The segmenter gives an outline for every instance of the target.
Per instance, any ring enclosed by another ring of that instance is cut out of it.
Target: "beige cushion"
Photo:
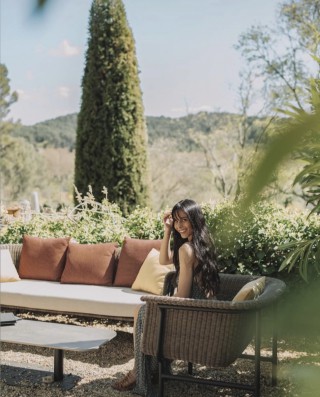
[[[255,299],[262,293],[265,287],[265,285],[266,277],[264,276],[259,278],[245,284],[232,300],[234,302],[238,302]]]
[[[83,244],[70,243],[68,248],[66,264],[61,277],[61,283],[85,284],[100,285],[112,285],[115,265],[115,252],[117,247],[117,243],[84,244]]]
[[[17,271],[12,259],[10,252],[8,249],[1,249],[0,252],[0,282],[11,282],[18,281],[21,279],[20,278]]]
[[[113,285],[116,286],[127,287],[131,287],[137,276],[140,269],[150,250],[154,248],[159,250],[161,245],[161,240],[151,240],[135,239],[127,237],[124,240],[121,250],[115,278]]]
[[[132,285],[132,289],[135,290],[143,291],[158,295],[161,295],[163,291],[163,286],[166,274],[172,270],[174,270],[174,265],[161,265],[159,262],[159,251],[155,249],[152,249],[146,258],[140,269],[138,274],[133,284]]]
[[[142,304],[141,299],[141,295],[149,295],[145,292],[134,291],[130,288],[107,286],[76,284],[63,284],[57,282],[38,280],[29,280],[25,279],[18,282],[6,283],[1,283],[1,305],[17,307],[33,310],[35,309],[47,311],[67,312],[71,313],[88,314],[92,317],[96,315],[133,318],[135,312],[137,307]]]
[[[59,281],[65,265],[66,254],[70,238],[39,238],[25,235],[23,238],[23,244],[20,258],[19,269],[19,276],[23,279],[33,279],[53,281]]]

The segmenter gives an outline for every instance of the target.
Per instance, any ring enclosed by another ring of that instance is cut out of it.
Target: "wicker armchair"
[[[147,304],[142,344],[142,350],[144,354],[158,357],[159,364],[159,396],[163,397],[164,380],[178,380],[208,384],[223,387],[229,387],[243,389],[253,392],[256,397],[260,397],[260,364],[261,360],[272,362],[272,384],[276,385],[277,357],[277,342],[275,324],[273,330],[272,355],[268,357],[261,357],[260,351],[261,337],[261,312],[268,307],[273,307],[273,318],[276,312],[275,308],[278,301],[285,289],[285,284],[280,280],[267,277],[264,291],[257,299],[243,302],[232,302],[232,299],[241,288],[248,282],[254,279],[252,276],[221,274],[221,283],[220,292],[216,300],[201,300],[160,296],[145,296],[141,298]],[[192,377],[192,362],[214,368],[226,367],[233,363],[237,358],[246,358],[255,360],[254,380],[253,384],[248,384],[196,378]],[[182,360],[188,362],[188,375],[175,375],[167,373],[165,364],[167,360]],[[254,337],[255,343],[255,355],[249,355],[242,354]],[[170,276],[167,282],[170,290]]]

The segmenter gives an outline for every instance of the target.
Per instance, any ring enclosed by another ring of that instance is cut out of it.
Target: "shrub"
[[[236,204],[229,202],[225,202],[214,207],[205,204],[203,208],[207,222],[215,241],[220,265],[222,270],[229,273],[238,272],[248,274],[261,274],[270,275],[275,274],[290,251],[279,248],[286,243],[315,237],[320,235],[320,220],[318,216],[307,217],[307,213],[284,208],[270,203],[262,202],[251,207],[248,214],[245,218],[237,219]]]
[[[149,239],[159,239],[163,238],[163,231],[162,214],[156,214],[148,208],[142,208],[138,207],[125,219],[125,226],[128,231],[128,235],[132,238]]]
[[[251,207],[248,216],[242,219],[237,219],[236,204],[227,201],[214,206],[210,203],[203,204],[202,207],[207,224],[215,242],[221,271],[228,273],[238,273],[258,275],[275,275],[278,271],[281,264],[291,250],[278,248],[287,243],[320,237],[320,220],[318,216],[314,215],[307,218],[306,213],[287,209],[268,203],[263,202]],[[117,242],[121,244],[125,236],[143,239],[163,239],[162,213],[154,213],[150,209],[138,207],[126,218],[122,217],[119,207],[115,204],[109,203],[106,199],[100,204],[95,201],[90,189],[85,197],[78,196],[79,205],[71,211],[49,215],[45,214],[37,214],[28,222],[16,221],[5,227],[1,233],[1,243],[12,243],[21,242],[24,234],[42,237],[52,237],[71,236],[81,243]]]

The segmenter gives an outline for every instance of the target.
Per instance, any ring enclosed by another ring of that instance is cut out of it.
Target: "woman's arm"
[[[171,215],[171,211],[169,212],[165,212],[163,220],[164,224],[164,237],[161,244],[160,251],[159,261],[161,265],[167,265],[172,263],[172,253],[170,249],[170,240],[173,223],[173,220]]]
[[[180,266],[178,286],[177,291],[174,295],[175,297],[189,298],[191,294],[191,291],[193,279],[193,273],[195,261],[195,257],[193,249],[187,242],[180,247],[179,252],[179,262]]]

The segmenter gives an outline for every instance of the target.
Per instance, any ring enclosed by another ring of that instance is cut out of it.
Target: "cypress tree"
[[[149,185],[147,161],[147,137],[139,78],[134,39],[126,18],[126,14],[122,0],[94,0],[91,6],[89,24],[89,35],[85,66],[82,84],[82,96],[80,112],[78,116],[77,129],[75,169],[75,185],[81,194],[87,193],[89,184],[97,201],[101,201],[104,197],[102,190],[104,186],[108,189],[108,200],[117,203],[125,215],[132,211],[137,205],[144,206],[149,204]]]

